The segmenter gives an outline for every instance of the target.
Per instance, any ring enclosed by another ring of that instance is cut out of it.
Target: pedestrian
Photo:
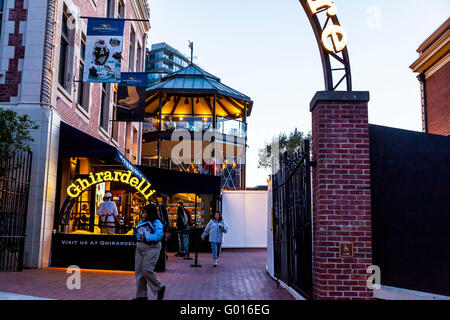
[[[167,243],[169,238],[170,240],[170,220],[166,206],[164,204],[160,204],[159,207],[159,213],[160,221],[162,222],[163,226],[163,230],[164,234],[161,240],[161,248],[160,255],[155,267],[155,271],[160,272],[161,272],[165,271],[166,267],[167,253]]]
[[[223,220],[221,212],[217,211],[215,214],[214,218],[210,220],[206,227],[204,232],[200,238],[204,241],[207,235],[209,234],[209,240],[211,244],[212,251],[212,255],[214,260],[214,267],[217,267],[218,263],[218,259],[220,255],[223,239],[223,234],[228,232],[228,227],[224,220]]]
[[[115,228],[116,220],[119,215],[117,207],[115,203],[111,201],[112,194],[108,192],[105,195],[103,199],[104,201],[100,205],[97,213],[99,217],[99,225],[101,229],[101,233],[110,235],[115,234]]]
[[[178,243],[178,253],[174,256],[181,257],[187,255],[189,248],[189,220],[187,216],[186,211],[182,202],[179,201],[177,211],[177,223]]]
[[[155,272],[155,266],[159,257],[161,248],[161,240],[164,234],[162,222],[159,219],[157,208],[155,204],[149,204],[143,208],[142,219],[132,233],[136,236],[137,240],[135,258],[135,274],[137,290],[136,293],[136,300],[148,300],[147,289],[147,285],[149,286],[153,294],[157,295],[157,300],[162,300],[165,292],[165,286],[160,283]]]

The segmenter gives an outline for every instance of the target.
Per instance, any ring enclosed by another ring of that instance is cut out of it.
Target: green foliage
[[[273,137],[272,141],[266,144],[266,146],[260,149],[258,153],[258,168],[262,168],[267,169],[271,168],[272,149],[278,144],[279,155],[280,157],[286,151],[292,153],[299,149],[303,149],[305,140],[311,141],[311,133],[306,134],[296,128],[296,129],[288,134],[284,133],[281,133],[277,136]]]
[[[37,130],[39,127],[34,120],[33,122],[28,114],[21,116],[12,110],[0,108],[0,165],[10,158],[15,151],[30,151],[30,147],[29,144],[34,141],[29,130]]]

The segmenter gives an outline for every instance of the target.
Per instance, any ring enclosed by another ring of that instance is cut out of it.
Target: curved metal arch
[[[327,9],[323,9],[314,14],[311,10],[308,4],[308,0],[299,0],[309,20],[315,35],[321,57],[324,75],[325,89],[328,91],[335,91],[342,82],[346,79],[346,85],[347,91],[352,91],[352,79],[351,74],[350,61],[347,46],[339,53],[329,52],[325,49],[322,43],[322,33],[330,21],[336,25],[340,25],[337,15],[327,17],[326,21],[322,27],[318,16],[321,12],[326,14]],[[335,71],[345,71],[345,74],[337,82],[332,74],[337,72]],[[332,68],[331,63],[331,59],[334,59],[343,66],[339,68]]]

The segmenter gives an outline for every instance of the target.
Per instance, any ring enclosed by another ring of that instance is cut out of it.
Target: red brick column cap
[[[368,102],[370,99],[370,95],[369,91],[317,91],[310,104],[310,111],[313,111],[318,102],[324,101],[341,102]]]

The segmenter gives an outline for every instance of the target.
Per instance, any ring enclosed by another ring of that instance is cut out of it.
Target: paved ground
[[[171,253],[168,261],[166,272],[158,274],[160,281],[167,286],[165,299],[172,300],[293,300],[286,290],[277,287],[276,283],[267,274],[265,270],[266,250],[223,250],[218,268],[213,268],[211,254],[203,253],[199,254],[199,264],[202,264],[202,268],[190,268],[191,261],[175,257]],[[14,273],[0,272],[0,299],[27,299],[23,296],[68,300],[128,300],[135,297],[135,286],[134,273],[130,272],[99,271],[83,270],[81,274],[81,290],[68,290],[66,283],[69,276],[65,269],[47,268],[39,270],[25,270],[20,273]],[[8,295],[11,293],[22,295],[18,296]]]

